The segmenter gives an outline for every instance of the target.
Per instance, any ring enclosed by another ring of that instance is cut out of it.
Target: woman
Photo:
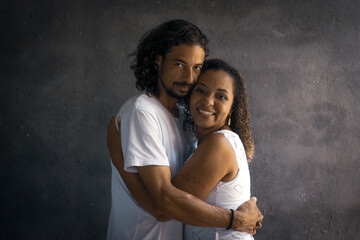
[[[250,129],[246,90],[244,80],[236,70],[223,61],[219,60],[209,60],[204,62],[202,73],[190,96],[189,103],[189,111],[192,117],[187,121],[187,127],[192,129],[198,141],[198,147],[186,164],[173,179],[174,186],[214,205],[230,209],[236,209],[244,202],[250,199],[250,179],[248,165],[253,156],[254,147]],[[184,232],[184,239],[252,239],[251,234],[222,229],[197,227],[186,225]],[[155,211],[145,196],[142,202],[138,202],[141,206],[155,216]],[[118,167],[120,173],[123,168],[122,163]],[[167,220],[163,215],[162,220]],[[109,144],[115,144],[111,140]],[[162,216],[156,216],[159,220]]]
[[[248,164],[253,157],[254,147],[250,129],[246,89],[243,79],[236,70],[223,61],[219,60],[209,60],[204,62],[202,73],[190,96],[189,107],[192,118],[195,125],[195,131],[198,142],[198,148],[173,180],[174,186],[186,191],[211,204],[230,209],[237,209],[241,204],[250,198],[250,178]],[[197,227],[185,225],[184,239],[252,239],[251,234],[220,229]]]

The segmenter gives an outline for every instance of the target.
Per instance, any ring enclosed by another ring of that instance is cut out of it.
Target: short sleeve
[[[161,137],[161,131],[159,123],[150,113],[143,111],[133,110],[121,117],[121,133],[122,147],[124,155],[124,170],[131,172],[137,172],[136,167],[152,165],[158,165],[169,166],[169,162],[166,153]]]

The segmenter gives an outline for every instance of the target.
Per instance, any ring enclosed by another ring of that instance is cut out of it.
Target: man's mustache
[[[186,82],[176,82],[173,84],[177,85],[190,87],[194,85]]]

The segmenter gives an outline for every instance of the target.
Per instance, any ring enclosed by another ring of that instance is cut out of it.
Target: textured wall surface
[[[265,216],[263,229],[259,230],[255,239],[360,239],[360,105],[360,2],[356,0],[346,1],[234,1],[207,0],[197,1],[104,1],[15,1],[1,2],[0,12],[2,29],[0,58],[1,72],[0,108],[1,180],[1,239],[105,239],[110,206],[110,164],[105,141],[106,127],[110,118],[127,98],[137,93],[127,57],[143,33],[161,22],[176,18],[183,18],[198,25],[211,41],[211,58],[222,58],[240,70],[245,78],[250,99],[252,128],[256,144],[256,156],[250,167],[252,178],[252,193],[259,198],[258,204]]]

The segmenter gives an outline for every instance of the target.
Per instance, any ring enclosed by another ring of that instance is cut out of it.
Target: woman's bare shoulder
[[[216,132],[212,134],[211,134],[205,138],[201,144],[200,143],[198,147],[199,151],[201,149],[209,151],[214,151],[224,153],[230,153],[234,151],[232,145],[224,134],[220,132]]]

